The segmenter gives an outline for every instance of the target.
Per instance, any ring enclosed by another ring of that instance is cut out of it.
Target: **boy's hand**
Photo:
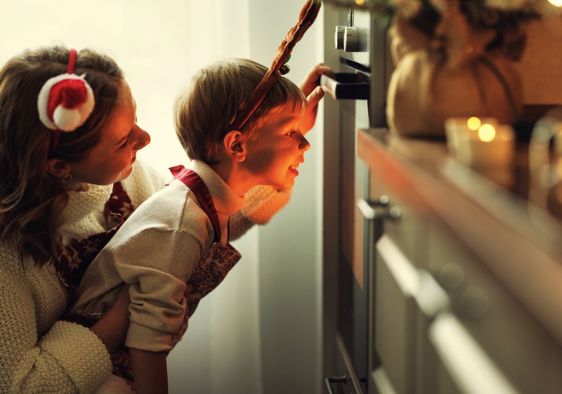
[[[95,324],[90,328],[102,341],[105,345],[110,353],[118,349],[124,342],[127,332],[129,324],[129,313],[128,309],[129,305],[129,286],[124,284],[119,291],[114,303],[105,315]]]
[[[315,124],[318,106],[318,104],[324,95],[324,93],[320,86],[320,79],[321,75],[334,75],[333,71],[327,66],[323,64],[316,64],[309,72],[301,85],[301,89],[307,98],[307,106],[305,114],[303,118],[302,129],[303,134],[307,133]]]

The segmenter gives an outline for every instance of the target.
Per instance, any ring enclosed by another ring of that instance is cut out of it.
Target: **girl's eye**
[[[130,140],[130,138],[128,135],[127,137],[119,147],[119,149],[121,149],[125,148],[128,144]]]
[[[291,138],[292,137],[296,134],[296,131],[292,130],[292,131],[287,132],[285,135]]]

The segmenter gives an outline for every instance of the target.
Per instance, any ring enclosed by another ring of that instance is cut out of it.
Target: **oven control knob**
[[[343,49],[347,52],[363,52],[367,51],[368,29],[360,27],[352,26],[346,26],[344,29]]]
[[[334,37],[335,41],[335,49],[338,50],[343,50],[344,48],[344,44],[345,26],[336,26],[335,29],[335,33]]]

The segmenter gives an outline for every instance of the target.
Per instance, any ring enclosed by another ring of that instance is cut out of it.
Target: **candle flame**
[[[557,7],[562,7],[562,0],[548,0],[549,3]]]
[[[480,119],[477,117],[473,117],[475,116],[471,117],[467,120],[467,125],[469,129],[474,131],[478,130],[481,125],[482,124]]]
[[[360,6],[365,4],[365,0],[355,0],[355,3]]]
[[[496,130],[494,126],[490,124],[486,123],[485,122],[478,130],[478,137],[481,141],[485,142],[489,142],[493,140],[496,136]]]

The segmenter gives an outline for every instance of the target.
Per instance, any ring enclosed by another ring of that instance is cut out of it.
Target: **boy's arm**
[[[119,291],[115,301],[106,314],[92,326],[89,329],[94,332],[107,348],[110,353],[114,351],[124,343],[129,323],[129,315],[128,311],[129,301],[129,290],[127,285],[124,285]]]
[[[208,220],[191,199],[185,209],[189,216],[198,216],[178,229],[169,229],[164,226],[155,226],[136,231],[137,227],[147,226],[147,221],[130,221],[132,217],[124,224],[114,237],[120,237],[110,251],[105,249],[100,254],[107,252],[117,274],[124,283],[129,284],[129,326],[125,342],[126,347],[154,352],[169,352],[173,344],[172,335],[179,332],[186,317],[187,301],[184,294],[192,270],[200,259],[203,248],[208,244],[208,229],[213,229]],[[170,205],[168,201],[163,201],[159,209],[163,213]],[[202,232],[203,236],[197,238]]]
[[[153,394],[168,393],[167,367],[166,358],[166,352],[154,352],[138,349],[130,348],[129,352],[133,374],[135,378],[135,389],[138,394]]]

